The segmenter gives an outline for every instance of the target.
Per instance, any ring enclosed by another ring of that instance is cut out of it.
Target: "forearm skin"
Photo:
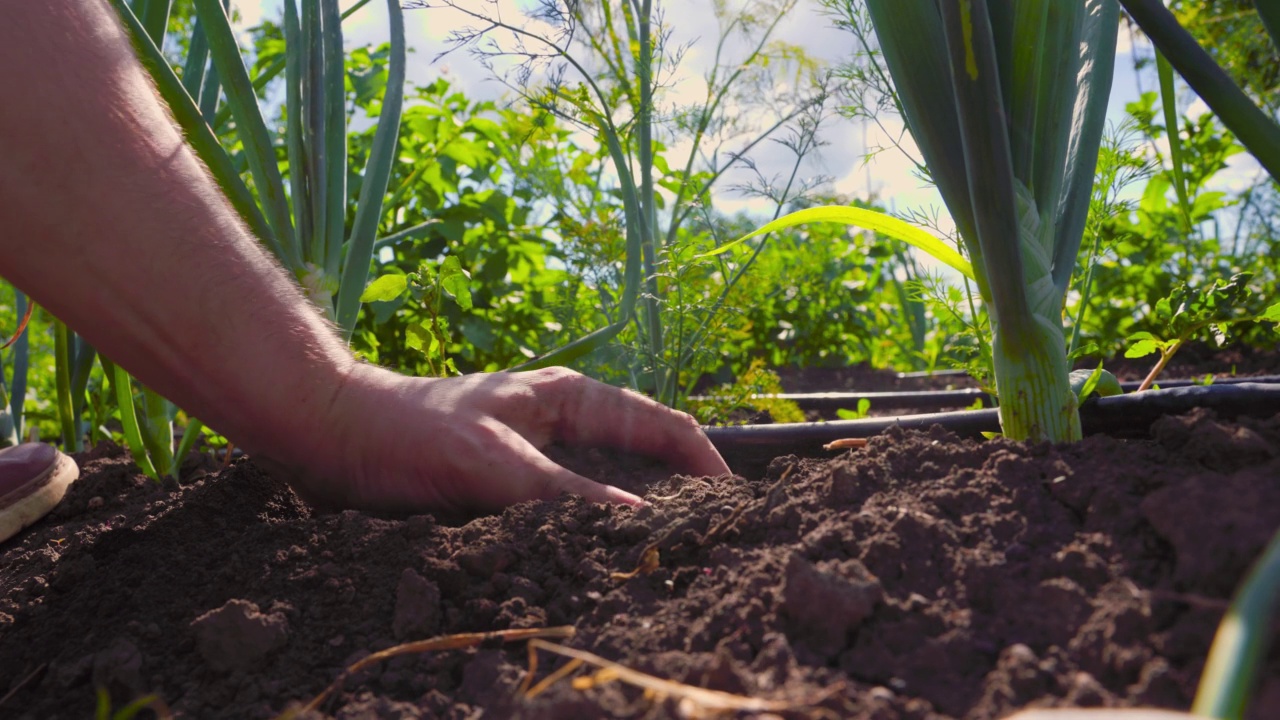
[[[246,448],[270,448],[284,464],[298,463],[314,444],[323,442],[323,424],[336,395],[355,362],[332,329],[279,266],[250,235],[172,123],[111,10],[103,0],[66,0],[55,3],[1,0],[0,9],[0,89],[0,273],[139,379]]]

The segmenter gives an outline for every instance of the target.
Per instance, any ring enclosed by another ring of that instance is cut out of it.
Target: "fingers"
[[[680,470],[692,474],[709,476],[729,474],[728,466],[692,417],[635,393],[592,380],[576,373],[559,373],[548,380],[545,390],[547,400],[557,406],[556,437],[564,442],[588,445],[607,446],[658,457]]]
[[[550,460],[518,433],[503,424],[488,428],[497,434],[497,441],[492,443],[481,461],[482,467],[469,468],[467,474],[475,480],[463,490],[468,499],[458,504],[489,510],[501,508],[514,503],[534,499],[552,499],[564,493],[578,495],[591,502],[610,503],[638,506],[645,504],[639,497],[615,487],[593,481],[564,468]]]

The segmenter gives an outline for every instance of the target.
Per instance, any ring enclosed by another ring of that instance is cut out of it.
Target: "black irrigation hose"
[[[996,409],[979,410],[811,423],[706,427],[706,434],[721,453],[743,461],[768,460],[780,455],[830,455],[821,446],[838,439],[871,437],[893,426],[924,430],[936,424],[963,437],[981,438],[982,433],[1000,431]],[[1212,385],[1171,388],[1095,399],[1084,403],[1080,412],[1085,434],[1105,433],[1121,437],[1144,437],[1157,419],[1165,415],[1184,413],[1198,407],[1212,408],[1219,417],[1230,419],[1242,416],[1267,417],[1280,413],[1280,385],[1251,382],[1220,383]]]
[[[867,399],[875,410],[892,409],[941,408],[970,406],[980,399],[986,407],[995,404],[990,395],[976,387],[952,390],[885,392],[863,392],[785,393],[751,396],[755,399],[777,399],[795,402],[803,410],[831,411],[855,408],[859,400]],[[1213,385],[1228,385],[1246,383],[1280,383],[1280,376],[1222,378],[1213,380]],[[1201,381],[1191,379],[1156,382],[1161,389],[1197,386]],[[1121,386],[1127,393],[1139,388],[1140,382],[1121,382]],[[690,400],[715,400],[713,396],[692,396]]]

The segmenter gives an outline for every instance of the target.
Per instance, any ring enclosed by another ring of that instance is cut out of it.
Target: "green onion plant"
[[[189,69],[180,80],[139,17],[121,0],[112,0],[130,29],[143,61],[192,145],[251,229],[296,278],[310,297],[350,337],[366,283],[399,129],[406,59],[403,17],[398,3],[388,2],[391,30],[389,76],[370,156],[363,175],[351,228],[346,227],[347,181],[345,68],[342,50],[341,19],[365,3],[339,14],[337,0],[284,3],[285,63],[269,65],[256,79],[249,76],[223,3],[218,0],[194,0],[198,22],[186,65]],[[277,140],[270,133],[256,92],[284,70],[286,131],[282,139],[288,160],[288,189],[277,158]],[[203,99],[215,83],[221,86],[257,196],[237,171],[237,163],[219,142],[213,128],[222,124],[222,111],[211,112],[211,103],[198,104],[192,93],[198,88]],[[200,58],[207,53],[212,64],[201,74]]]
[[[967,260],[925,231],[847,208],[813,208],[781,218],[765,228],[818,220],[847,222],[886,233],[920,247],[974,282],[991,315],[991,353],[1003,432],[1012,439],[1068,441],[1081,437],[1077,398],[1070,386],[1062,313],[1089,206],[1113,67],[1119,10],[1116,0],[1057,1],[1047,0],[989,4],[983,0],[867,0],[867,5],[902,115],[955,222]]]

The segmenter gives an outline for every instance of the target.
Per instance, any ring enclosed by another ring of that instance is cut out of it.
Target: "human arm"
[[[560,370],[439,380],[406,378],[356,362],[332,329],[246,229],[172,124],[107,4],[101,0],[38,3],[4,0],[0,37],[0,109],[0,272],[130,373],[248,449],[285,469],[303,494],[330,504],[406,510],[433,507],[456,509],[488,508],[571,490],[594,500],[634,501],[634,497],[588,481],[554,465],[536,450],[550,440],[617,446],[661,456],[689,472],[718,475],[728,469],[688,417],[630,393]]]

